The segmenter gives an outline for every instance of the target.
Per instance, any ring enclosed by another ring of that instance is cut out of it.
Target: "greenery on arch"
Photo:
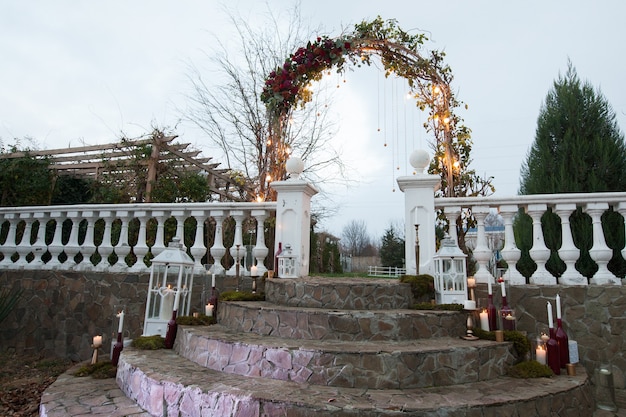
[[[455,111],[463,104],[455,97],[451,88],[453,77],[450,67],[444,63],[444,53],[435,50],[427,51],[424,44],[429,40],[423,33],[412,34],[400,28],[396,20],[386,20],[378,17],[372,21],[364,21],[354,26],[354,30],[336,38],[320,37],[295,51],[278,67],[267,76],[260,99],[266,104],[270,123],[270,134],[273,151],[272,162],[274,166],[283,166],[289,151],[284,143],[285,130],[294,110],[305,105],[312,99],[311,85],[333,69],[338,73],[344,73],[349,65],[357,66],[372,65],[372,56],[378,56],[387,77],[393,75],[406,79],[417,106],[421,111],[428,111],[428,121],[423,124],[426,130],[434,135],[435,140],[432,146],[435,154],[429,171],[442,177],[441,195],[450,196],[484,195],[494,191],[489,181],[481,178],[466,168],[471,161],[469,155],[472,144],[469,130]]]

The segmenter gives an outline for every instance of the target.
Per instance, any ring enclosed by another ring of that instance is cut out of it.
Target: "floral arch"
[[[454,98],[450,85],[453,78],[450,68],[443,63],[444,53],[435,51],[422,52],[427,38],[424,34],[411,34],[399,28],[395,20],[384,20],[379,17],[371,22],[364,21],[356,25],[353,31],[336,38],[320,37],[295,51],[278,67],[266,77],[261,99],[265,103],[270,121],[270,128],[267,153],[272,153],[270,166],[283,167],[288,154],[285,143],[285,127],[295,109],[305,106],[312,98],[311,83],[320,80],[325,72],[335,69],[337,73],[343,73],[349,63],[358,67],[372,64],[372,56],[377,55],[382,63],[386,77],[393,74],[406,79],[417,106],[422,111],[428,111],[428,121],[423,124],[426,130],[434,134],[435,171],[444,172],[442,189],[453,190],[447,184],[454,184],[455,171],[469,156],[469,147],[466,156],[463,151],[464,147],[453,146],[454,140],[469,141],[469,129],[462,125],[462,120],[452,111],[462,104]],[[284,178],[284,172],[273,176]]]

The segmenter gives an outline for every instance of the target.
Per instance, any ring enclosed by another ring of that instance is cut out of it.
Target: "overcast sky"
[[[33,137],[41,149],[116,142],[122,134],[132,138],[149,133],[153,126],[172,128],[185,141],[213,156],[206,136],[180,119],[191,89],[188,79],[190,63],[205,67],[214,34],[226,37],[231,29],[219,1],[206,0],[76,1],[29,1],[7,0],[0,2],[0,82],[0,138],[6,147],[16,138]],[[460,113],[473,133],[473,166],[480,175],[494,176],[497,196],[516,195],[521,164],[533,141],[537,117],[542,104],[556,77],[566,71],[569,58],[581,78],[599,87],[616,112],[621,129],[626,125],[626,93],[625,72],[626,1],[539,1],[511,2],[456,0],[447,2],[419,1],[356,1],[302,0],[302,13],[314,28],[321,24],[325,34],[333,37],[352,24],[378,16],[397,19],[402,29],[428,32],[430,40],[426,47],[445,51],[455,77],[453,88],[470,109]],[[421,128],[420,116],[402,105],[383,111],[388,118],[382,121],[381,94],[397,92],[404,87],[391,81],[381,83],[381,73],[355,69],[337,91],[335,109],[341,124],[336,143],[350,169],[350,177],[361,185],[348,189],[331,189],[338,214],[321,225],[337,236],[350,220],[366,220],[370,234],[378,238],[391,223],[401,220],[404,199],[394,182],[397,176],[410,174],[406,162],[413,148],[427,148],[429,137]],[[262,22],[268,6],[257,0],[230,1],[229,5],[254,21]],[[269,0],[268,5],[278,15],[287,15],[293,1]],[[384,123],[389,135],[387,148],[376,127]]]

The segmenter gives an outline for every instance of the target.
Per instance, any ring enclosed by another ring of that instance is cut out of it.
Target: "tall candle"
[[[546,365],[546,350],[545,350],[541,347],[537,347],[536,350],[536,361],[543,365]]]
[[[171,318],[173,309],[174,297],[173,290],[169,288],[162,288],[159,292],[161,299],[160,311],[159,315],[161,320],[168,320]]]
[[[492,290],[491,275],[488,279],[488,294],[491,295],[492,295]]]
[[[501,289],[502,297],[506,297],[505,282],[502,278],[501,283]]]
[[[123,329],[124,313],[123,309],[122,311],[121,310],[117,315],[118,319],[119,317],[118,329],[118,333],[122,333]]]
[[[547,310],[548,318],[549,328],[554,328],[552,310],[552,306],[550,302],[548,302],[547,305]]]
[[[205,312],[206,316],[212,317],[213,315],[214,305],[210,304],[207,304],[205,307]]]
[[[482,330],[487,331],[491,330],[489,328],[488,312],[487,311],[483,309],[483,311],[479,313],[481,325]]]
[[[212,277],[212,285],[210,286],[215,287],[215,275],[213,272]]]
[[[556,315],[557,319],[561,319],[561,305],[560,296],[558,293],[556,296]]]

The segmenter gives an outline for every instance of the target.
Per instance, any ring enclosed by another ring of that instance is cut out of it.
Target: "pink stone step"
[[[266,300],[274,304],[299,307],[347,310],[358,310],[367,309],[371,310],[404,309],[409,308],[413,302],[410,284],[400,283],[398,279],[363,278],[357,277],[345,277],[335,278],[310,276],[302,278],[288,279],[267,279],[265,285]]]
[[[576,368],[576,376],[530,379],[514,379],[505,377],[468,384],[442,387],[380,390],[321,386],[295,382],[227,374],[201,367],[170,350],[140,351],[130,348],[123,351],[118,365],[117,384],[124,393],[152,416],[175,416],[198,417],[209,416],[232,417],[274,417],[278,416],[299,417],[400,417],[452,416],[459,417],[488,416],[593,416],[593,398],[589,381],[582,365]]]
[[[502,376],[507,368],[516,362],[511,343],[498,343],[484,340],[468,341],[458,338],[437,338],[408,341],[332,341],[302,340],[246,334],[231,331],[220,325],[207,326],[180,326],[174,349],[180,355],[204,367],[225,373],[331,386],[378,389],[400,389],[473,383]]]
[[[296,339],[320,340],[369,341],[409,340],[448,337],[458,337],[464,334],[466,329],[466,317],[463,313],[448,311],[424,311],[405,309],[379,310],[334,310],[276,305],[266,301],[264,302],[221,302],[218,311],[218,322],[234,331],[248,333],[246,332]]]

